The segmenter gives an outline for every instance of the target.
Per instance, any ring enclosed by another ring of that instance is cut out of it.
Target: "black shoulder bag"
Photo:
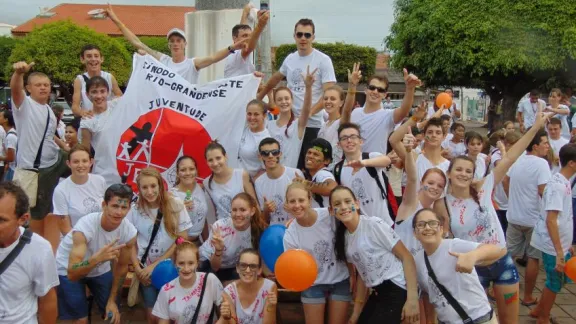
[[[29,244],[31,242],[31,238],[33,234],[29,229],[26,229],[22,235],[20,236],[18,244],[16,246],[6,257],[0,264],[0,275],[8,268],[20,253],[22,251],[26,244]]]
[[[206,273],[203,281],[203,285],[201,291],[198,304],[195,310],[192,320],[189,324],[195,324],[197,321],[202,304],[205,291],[207,284],[209,273]],[[212,324],[213,320],[215,309],[213,305],[207,324]]]
[[[473,321],[466,312],[457,301],[443,285],[439,283],[435,274],[433,270],[430,265],[428,257],[426,253],[424,253],[424,257],[425,263],[429,277],[434,281],[434,283],[448,302],[458,314],[463,321],[464,324],[473,323]]]
[[[163,216],[163,215],[160,209],[158,209],[158,211],[151,235],[149,243],[145,250],[145,251],[140,261],[142,267],[145,267],[145,263],[149,253],[152,244],[159,230]]]

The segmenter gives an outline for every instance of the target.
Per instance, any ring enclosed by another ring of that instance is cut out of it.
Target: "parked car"
[[[62,119],[62,120],[66,125],[70,124],[73,120],[74,119],[74,115],[70,106],[67,102],[67,101],[62,98],[57,98],[56,100],[52,102],[51,106],[58,105],[64,107],[64,113]]]

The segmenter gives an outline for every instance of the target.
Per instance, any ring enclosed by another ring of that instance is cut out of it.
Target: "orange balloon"
[[[452,105],[452,98],[448,93],[442,92],[443,93],[439,93],[436,98],[436,106],[440,108],[441,108],[443,104],[445,108],[450,108]]]
[[[281,286],[289,290],[301,292],[307,289],[313,285],[318,273],[318,269],[317,264],[313,256],[304,250],[299,250],[291,249],[282,253],[275,264],[275,276]]]
[[[277,106],[273,106],[275,107],[272,107],[270,111],[272,115],[279,115],[280,111],[280,110]]]
[[[576,282],[576,257],[572,257],[565,265],[565,273],[571,280]]]

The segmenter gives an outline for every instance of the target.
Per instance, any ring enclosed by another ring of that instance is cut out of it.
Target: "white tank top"
[[[81,96],[81,109],[86,111],[92,110],[93,106],[91,102],[86,93],[86,82],[83,75],[90,79],[88,73],[86,73],[77,76],[81,83],[81,87],[82,91]],[[112,90],[112,75],[109,73],[102,70],[100,76],[106,80],[109,86],[109,90],[108,101],[112,100],[114,97]]]
[[[228,182],[224,184],[220,184],[213,180],[209,184],[209,180],[212,176],[206,178],[203,182],[204,188],[211,198],[216,209],[216,216],[218,220],[224,218],[231,217],[231,204],[233,197],[239,193],[244,192],[243,179],[243,169],[234,169],[232,176]]]
[[[231,299],[237,315],[238,324],[259,324],[263,323],[265,302],[271,288],[275,284],[270,280],[264,278],[264,282],[252,304],[246,309],[241,304],[236,284],[236,281],[230,284],[223,290]]]

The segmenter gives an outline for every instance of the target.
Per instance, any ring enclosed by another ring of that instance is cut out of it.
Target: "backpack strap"
[[[344,163],[344,159],[343,158],[340,162],[336,163],[334,167],[333,174],[338,185],[341,185],[341,171]]]
[[[387,194],[378,176],[378,173],[375,167],[365,167],[365,168],[369,174],[376,182],[381,194],[382,198],[386,200],[387,198]],[[368,153],[363,151],[362,156],[362,160],[365,160],[370,158]]]
[[[26,229],[22,235],[20,236],[18,244],[16,246],[6,257],[0,264],[0,275],[11,265],[16,258],[21,252],[25,246],[31,242],[31,238],[33,234],[29,229]]]
[[[86,84],[89,80],[88,75],[87,77],[84,73],[80,75],[82,76],[82,77]]]

